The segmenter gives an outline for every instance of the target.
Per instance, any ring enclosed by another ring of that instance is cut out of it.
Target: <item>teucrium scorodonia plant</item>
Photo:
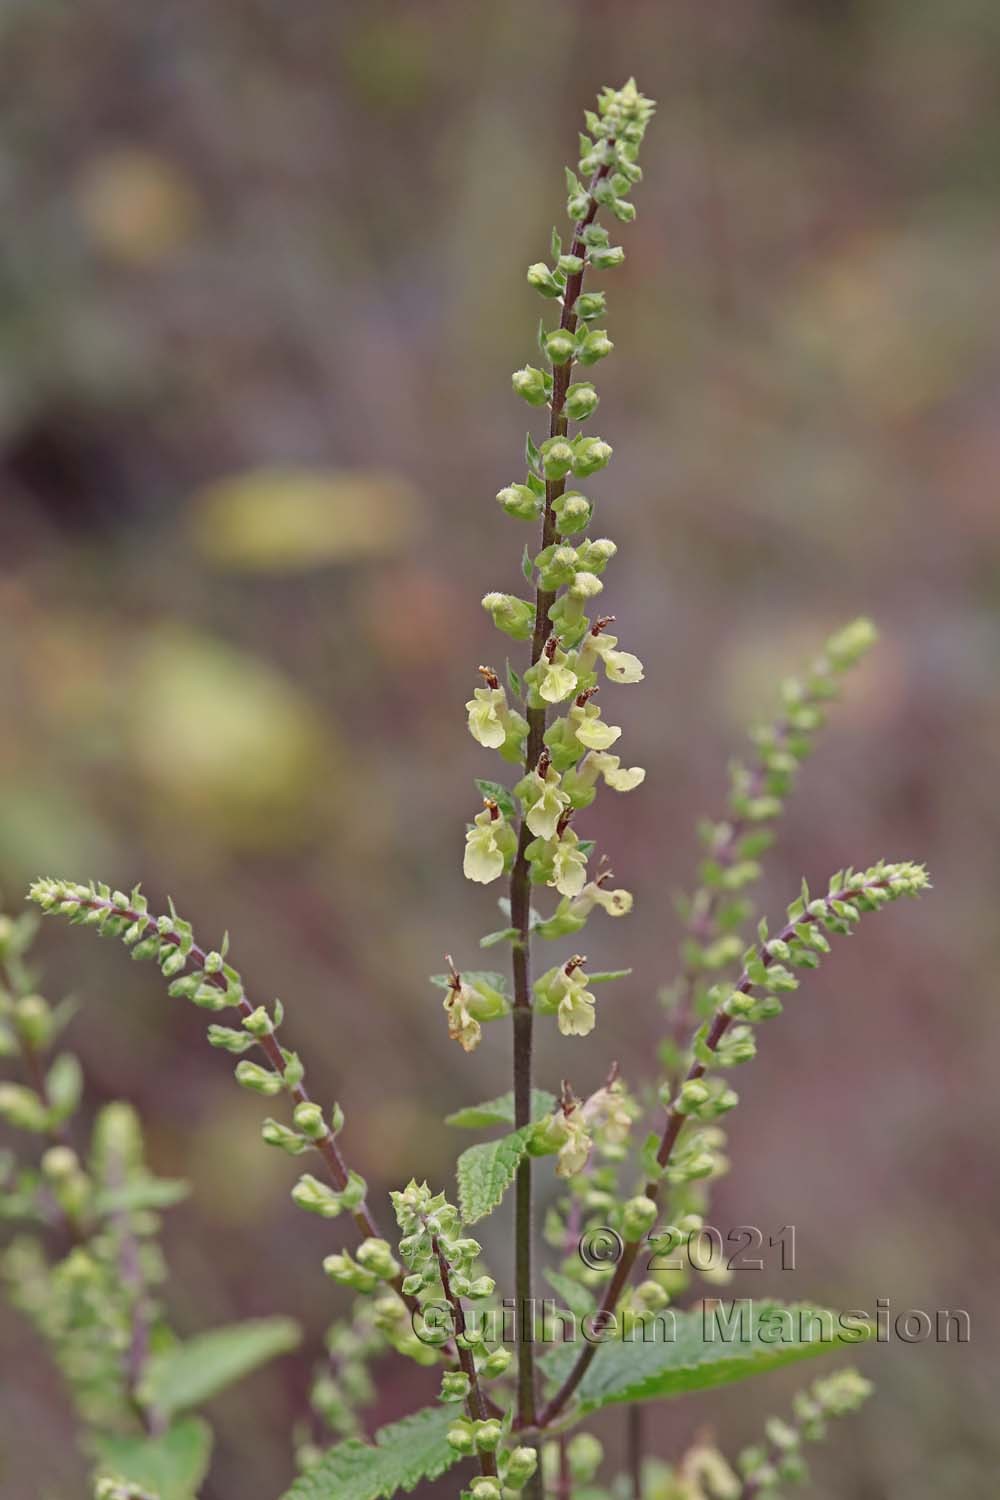
[[[354,1243],[337,1228],[324,1270],[359,1299],[350,1320],[334,1325],[313,1391],[314,1414],[341,1440],[325,1450],[312,1433],[297,1444],[303,1474],[288,1493],[295,1500],[379,1500],[467,1461],[466,1498],[626,1495],[638,1485],[648,1500],[713,1500],[771,1492],[804,1476],[803,1443],[822,1434],[824,1417],[855,1409],[868,1385],[850,1370],[816,1382],[734,1467],[716,1448],[698,1442],[671,1467],[640,1461],[641,1429],[630,1421],[631,1474],[600,1488],[601,1444],[575,1426],[592,1411],[706,1388],[865,1337],[868,1330],[774,1340],[775,1321],[816,1310],[757,1304],[745,1338],[721,1347],[706,1339],[699,1302],[677,1309],[693,1273],[648,1269],[648,1249],[687,1244],[701,1233],[712,1181],[725,1169],[721,1120],[739,1102],[726,1073],[754,1056],[757,1030],[862,915],[927,886],[921,865],[882,862],[837,873],[818,896],[804,886],[774,929],[763,918],[748,945],[749,894],[774,823],[840,680],[875,640],[864,620],[835,634],[801,679],[784,683],[779,718],[755,734],[751,763],[734,767],[726,812],[702,828],[705,855],[694,894],[681,905],[685,931],[677,982],[662,994],[667,1011],[656,1127],[631,1149],[632,1129],[654,1098],[628,1090],[615,1065],[579,1097],[569,1082],[536,1088],[531,1054],[536,1017],[566,1037],[568,1075],[574,1039],[598,1025],[597,985],[627,977],[597,970],[579,950],[591,917],[627,918],[633,902],[586,836],[586,812],[598,795],[634,793],[646,774],[622,756],[617,689],[644,679],[604,588],[617,548],[605,533],[620,501],[604,474],[612,447],[585,427],[599,407],[592,369],[611,353],[604,292],[594,283],[625,258],[609,230],[631,223],[640,147],[654,108],[632,84],[603,91],[582,140],[578,173],[567,171],[569,235],[553,232],[550,260],[531,265],[527,281],[555,313],[539,327],[537,359],[513,374],[514,393],[547,415],[545,428],[526,439],[526,471],[499,490],[501,509],[526,530],[524,595],[497,588],[481,602],[504,637],[496,665],[481,665],[466,705],[470,735],[501,764],[477,784],[482,799],[465,836],[464,872],[473,883],[501,884],[504,924],[481,943],[510,957],[510,976],[453,962],[437,977],[450,1038],[472,1052],[488,1025],[512,1029],[512,1091],[449,1117],[456,1127],[497,1132],[458,1158],[458,1204],[414,1181],[391,1195],[395,1229],[342,1149],[343,1113],[310,1099],[301,1060],[285,1046],[282,1007],[257,1005],[225,952],[203,949],[177,912],[151,914],[142,893],[62,880],[37,880],[30,895],[42,910],[123,940],[134,956],[159,963],[171,992],[212,1013],[208,1042],[235,1057],[236,1082],[280,1107],[261,1127],[267,1144],[310,1161],[291,1191],[301,1209],[354,1226]],[[440,1403],[363,1440],[358,1411],[373,1396],[368,1361],[386,1347],[441,1370]],[[19,988],[10,974],[3,1004],[27,1080],[0,1089],[0,1111],[26,1130],[61,1131],[65,1113],[47,1095]],[[40,1192],[69,1232],[88,1236],[98,1208],[77,1160],[61,1136],[43,1158],[41,1175],[18,1188],[28,1213]],[[556,1312],[587,1324],[593,1334],[538,1354],[549,1339],[536,1310],[534,1175],[553,1168],[561,1190],[541,1224]],[[147,1357],[127,1298],[102,1313],[131,1331],[112,1360],[123,1399],[149,1428]],[[498,1289],[468,1228],[499,1209],[513,1186],[514,1299]],[[106,1495],[138,1493],[142,1462],[121,1449],[97,1470]],[[160,1410],[138,1450],[173,1433],[171,1412]],[[86,1402],[81,1415],[99,1434],[116,1416]],[[597,1234],[618,1251],[607,1258],[577,1252]],[[538,958],[539,944],[562,943],[553,963]],[[106,1248],[128,1228],[122,1208]]]

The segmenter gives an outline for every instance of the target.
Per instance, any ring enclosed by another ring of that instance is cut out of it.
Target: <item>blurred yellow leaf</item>
[[[249,472],[216,482],[193,498],[191,522],[194,544],[205,558],[222,567],[259,572],[295,572],[362,557],[395,553],[407,545],[415,531],[418,509],[416,492],[397,476],[371,471],[330,472],[275,468]]]
[[[199,203],[191,181],[174,163],[152,152],[130,147],[107,152],[89,161],[77,183],[76,199],[79,215],[94,241],[116,258],[138,265],[152,264],[171,254],[190,238],[199,218]]]
[[[220,838],[231,848],[274,848],[297,842],[314,824],[318,790],[331,786],[340,752],[330,731],[292,684],[267,665],[214,638],[167,625],[154,631],[138,656],[134,686],[127,699],[128,731],[138,770],[152,783],[159,805],[195,827],[200,834]]]

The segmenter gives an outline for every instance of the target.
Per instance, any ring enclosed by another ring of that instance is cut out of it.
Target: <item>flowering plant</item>
[[[303,1428],[296,1446],[300,1472],[284,1500],[380,1500],[462,1465],[461,1492],[468,1499],[642,1497],[646,1500],[726,1500],[773,1493],[805,1477],[804,1445],[866,1397],[868,1382],[849,1370],[816,1381],[752,1448],[733,1458],[701,1440],[668,1466],[646,1458],[638,1405],[735,1380],[865,1339],[868,1326],[818,1309],[758,1304],[737,1339],[713,1340],[705,1315],[718,1309],[719,1266],[701,1271],[690,1251],[703,1234],[712,1182],[726,1169],[722,1120],[739,1102],[727,1074],[755,1056],[757,1030],[863,916],[928,885],[921,865],[884,862],[836,873],[820,895],[803,886],[775,931],[762,919],[748,945],[749,897],[775,822],[839,683],[875,640],[863,619],[834,635],[801,677],[783,684],[780,717],[755,733],[750,763],[734,767],[725,813],[702,828],[705,851],[695,891],[684,903],[680,977],[668,991],[659,1089],[628,1088],[616,1065],[586,1096],[534,1086],[533,1030],[551,1019],[569,1043],[598,1025],[597,986],[626,976],[594,970],[579,951],[538,964],[538,945],[563,942],[575,950],[591,918],[627,918],[633,903],[580,825],[599,792],[634,793],[646,772],[624,762],[605,692],[643,682],[642,662],[622,645],[602,596],[616,544],[594,531],[595,497],[579,488],[609,465],[611,445],[582,430],[600,403],[588,371],[611,353],[604,294],[589,283],[624,260],[606,225],[631,223],[640,148],[654,108],[632,83],[603,91],[586,120],[578,172],[567,171],[569,239],[553,231],[550,261],[530,265],[527,281],[558,315],[539,329],[540,363],[514,372],[514,393],[548,414],[546,433],[526,440],[526,472],[496,496],[505,513],[541,533],[522,563],[529,597],[494,590],[481,601],[498,631],[524,648],[522,665],[482,666],[466,706],[471,737],[515,771],[477,783],[482,800],[465,834],[464,873],[472,883],[502,885],[504,925],[480,941],[509,955],[511,976],[453,965],[437,977],[449,1036],[469,1053],[490,1025],[511,1027],[512,1091],[449,1117],[455,1128],[497,1132],[457,1158],[458,1203],[414,1180],[391,1195],[395,1230],[344,1153],[344,1113],[310,1098],[302,1060],[283,1043],[284,1009],[252,1001],[224,943],[206,950],[176,910],[154,915],[141,891],[41,878],[29,892],[38,909],[121,940],[136,958],[157,962],[172,994],[210,1013],[209,1044],[233,1056],[239,1085],[288,1109],[261,1125],[266,1144],[312,1163],[290,1191],[300,1209],[350,1226],[323,1261],[325,1273],[357,1299],[351,1318],[334,1324],[312,1390],[313,1413],[330,1437]],[[4,1158],[5,1216],[34,1222],[36,1234],[13,1240],[4,1263],[13,1295],[52,1346],[75,1396],[103,1500],[192,1500],[209,1465],[211,1431],[193,1412],[217,1389],[296,1341],[285,1318],[235,1326],[183,1343],[171,1336],[157,1288],[165,1272],[155,1244],[159,1213],[184,1191],[144,1168],[138,1120],[123,1104],[101,1112],[85,1159],[68,1133],[83,1083],[72,1053],[46,1058],[70,1012],[40,999],[26,958],[33,925],[27,916],[0,924],[0,1043],[25,1076],[0,1085],[0,1117],[46,1142],[37,1165]],[[384,1349],[441,1370],[440,1402],[364,1439],[360,1413],[373,1394],[369,1363]],[[506,1204],[513,1189],[514,1296],[502,1296],[469,1229]],[[628,1473],[603,1477],[603,1448],[582,1423],[613,1403],[628,1407]],[[552,1167],[561,1189],[542,1226],[552,1304],[536,1301],[535,1177]],[[631,1148],[637,1122],[656,1109],[658,1123]],[[64,1236],[62,1254],[44,1250],[38,1230]]]

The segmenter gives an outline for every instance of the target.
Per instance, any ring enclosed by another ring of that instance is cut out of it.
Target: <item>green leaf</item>
[[[76,1057],[68,1052],[57,1056],[48,1073],[46,1081],[46,1089],[54,1121],[60,1123],[67,1119],[75,1111],[82,1095],[83,1081],[82,1069]]]
[[[471,1129],[481,1129],[504,1124],[513,1125],[515,1120],[514,1097],[512,1092],[475,1106],[466,1107],[446,1117],[444,1123],[460,1128]],[[539,1120],[554,1110],[557,1102],[555,1096],[545,1090],[532,1089],[532,1120]]]
[[[609,1405],[672,1397],[741,1380],[775,1368],[857,1345],[871,1337],[874,1329],[854,1318],[848,1328],[840,1320],[846,1316],[807,1304],[787,1304],[742,1299],[677,1313],[663,1312],[643,1331],[640,1327],[628,1341],[611,1341],[599,1348],[577,1391],[580,1416]],[[573,1365],[580,1349],[567,1343],[542,1359],[547,1378],[558,1387]]]
[[[456,1167],[459,1193],[459,1206],[465,1224],[474,1224],[493,1212],[514,1180],[518,1167],[527,1150],[527,1141],[534,1127],[529,1125],[506,1136],[468,1148],[459,1158]]]
[[[531,582],[533,574],[533,562],[527,544],[525,544],[523,549],[521,565],[523,575],[528,582]]]
[[[297,1479],[280,1500],[384,1500],[401,1490],[409,1494],[422,1481],[436,1479],[459,1461],[460,1455],[448,1444],[446,1434],[455,1421],[454,1410],[439,1405],[422,1411],[377,1431],[373,1446],[355,1439],[349,1439],[328,1450],[317,1466]]]
[[[128,1482],[152,1493],[160,1500],[196,1500],[198,1490],[207,1474],[212,1448],[212,1432],[208,1425],[199,1418],[189,1418],[156,1437],[122,1436],[98,1436],[93,1439],[98,1461],[96,1474]]]
[[[208,1331],[153,1356],[143,1383],[142,1398],[147,1404],[167,1416],[198,1406],[271,1359],[296,1347],[301,1339],[297,1322],[287,1318],[276,1317],[248,1321]]]
[[[509,820],[515,819],[517,813],[513,797],[509,789],[500,783],[488,779],[476,778],[475,784],[483,796],[496,802],[504,816]]]
[[[587,985],[604,983],[628,977],[633,972],[631,968],[618,970],[590,972],[587,975]]]
[[[178,1179],[163,1179],[141,1175],[118,1187],[103,1190],[95,1196],[94,1208],[99,1215],[146,1210],[157,1210],[167,1208],[186,1198],[190,1192],[190,1186],[186,1181]]]
[[[496,930],[483,936],[479,944],[481,948],[490,948],[506,941],[515,941],[520,938],[519,930],[513,926],[502,929]]]
[[[520,675],[507,658],[506,665],[506,672],[508,687],[514,697],[518,699],[523,699],[523,683]]]
[[[587,1288],[568,1274],[548,1268],[543,1273],[550,1284],[576,1318],[581,1320],[593,1313],[595,1306],[594,1296]]]

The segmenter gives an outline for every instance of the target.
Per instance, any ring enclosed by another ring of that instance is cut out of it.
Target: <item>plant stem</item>
[[[627,1463],[632,1492],[632,1500],[642,1500],[643,1487],[642,1482],[642,1460],[643,1438],[642,1408],[638,1403],[627,1408],[626,1434]]]
[[[531,985],[530,881],[526,850],[532,836],[522,818],[516,855],[510,878],[510,922],[517,932],[512,951],[513,1005],[513,1073],[516,1129],[531,1123],[533,1024]],[[535,1424],[536,1403],[533,1341],[532,1202],[532,1162],[525,1156],[518,1169],[515,1187],[515,1314],[518,1348],[517,1424],[525,1429]],[[565,404],[573,361],[553,367],[553,386],[550,407],[549,437],[566,436],[568,427]],[[527,710],[528,732],[524,765],[527,774],[534,770],[543,751],[548,710],[544,706]],[[556,592],[537,588],[530,664],[540,660],[549,632],[549,614]],[[540,551],[551,545],[555,537],[555,502],[565,490],[565,479],[546,481]],[[586,249],[581,236],[597,215],[598,205],[592,191],[611,168],[609,163],[598,168],[590,182],[588,211],[576,224],[570,253],[584,259]],[[572,333],[578,327],[575,306],[583,284],[584,266],[565,283],[559,327]],[[525,1489],[528,1500],[541,1496],[540,1471]]]
[[[343,1191],[349,1183],[348,1169],[335,1137],[329,1127],[325,1127],[325,1134],[314,1143],[319,1151],[331,1182],[337,1191]],[[141,930],[156,929],[155,919],[130,907],[117,906],[111,901],[95,896],[79,901],[82,908],[98,911],[107,910],[134,923],[141,923]],[[364,1238],[382,1238],[381,1231],[367,1203],[363,1201],[351,1214],[360,1235]],[[283,1076],[287,1069],[282,1050],[274,1034],[268,1034],[256,1039],[275,1071]],[[401,1274],[391,1284],[412,1313],[418,1310],[418,1299],[403,1293]],[[221,973],[204,972],[204,982],[225,993],[228,983]],[[204,971],[207,960],[207,953],[198,944],[192,944],[188,957]],[[241,986],[237,1005],[244,1017],[253,1016],[255,1008]],[[311,1102],[303,1083],[298,1083],[288,1091],[296,1104]],[[178,947],[180,940],[176,934],[169,933],[159,939]]]
[[[595,1330],[609,1326],[619,1299],[628,1281],[642,1246],[642,1241],[626,1244],[594,1319]],[[551,1423],[562,1411],[575,1392],[600,1346],[597,1342],[586,1345],[562,1386],[540,1414],[538,1425],[543,1428]],[[662,1170],[668,1166],[677,1140],[688,1117],[671,1105],[668,1109],[656,1160]],[[720,1007],[715,1012],[705,1039],[705,1048],[714,1053],[734,1019]],[[859,881],[823,901],[828,911],[832,910],[832,900],[849,902],[867,890],[888,888],[888,880]],[[806,911],[794,921],[789,921],[777,936],[785,943],[794,936],[797,927],[814,924],[819,918]],[[659,1204],[662,1177],[646,1183],[643,1192],[655,1203]],[[706,1071],[705,1064],[694,1058],[685,1076],[685,1081],[700,1079]],[[733,989],[745,995],[755,986],[746,967]],[[756,958],[768,968],[775,960],[762,942],[755,950]]]
[[[561,1434],[559,1440],[559,1470],[556,1494],[557,1500],[572,1500],[572,1474],[570,1466],[567,1435]]]
[[[437,1260],[444,1298],[452,1310],[459,1362],[462,1371],[469,1381],[468,1412],[473,1421],[484,1421],[486,1416],[484,1400],[477,1374],[472,1350],[464,1346],[463,1339],[467,1327],[461,1300],[453,1291],[450,1281],[448,1264],[436,1236],[432,1236],[432,1245]],[[496,1477],[498,1472],[494,1453],[481,1452],[479,1456],[482,1475]]]

